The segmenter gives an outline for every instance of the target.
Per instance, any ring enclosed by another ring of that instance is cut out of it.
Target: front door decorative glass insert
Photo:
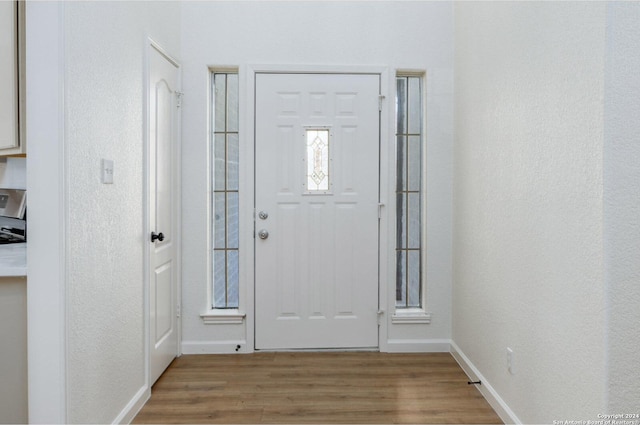
[[[305,139],[306,141],[306,186],[307,192],[325,192],[329,191],[330,170],[329,165],[330,160],[329,153],[329,129],[315,129],[306,129]]]

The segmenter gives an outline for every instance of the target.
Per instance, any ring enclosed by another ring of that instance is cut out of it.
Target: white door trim
[[[26,94],[26,107],[29,118],[26,127],[29,137],[27,189],[29,193],[29,242],[27,246],[28,263],[27,267],[28,353],[28,418],[33,423],[68,423],[67,374],[67,338],[69,334],[67,315],[67,288],[69,264],[69,212],[69,196],[68,155],[66,138],[65,71],[65,2],[26,2],[26,11],[30,20],[25,42],[37,47],[26,51],[26,78],[29,82],[29,90]]]
[[[145,380],[147,393],[151,390],[150,375],[150,297],[149,288],[151,276],[150,266],[151,244],[148,239],[151,232],[156,229],[150,229],[150,159],[149,155],[151,142],[149,129],[150,117],[149,90],[150,68],[150,54],[153,49],[159,53],[178,68],[179,82],[181,78],[181,67],[178,61],[159,44],[150,37],[146,37],[144,52],[144,123],[143,134],[144,142],[143,165],[143,186],[144,196],[143,229],[142,235],[143,241],[143,253],[144,305],[144,340],[145,362]],[[177,290],[177,304],[181,305],[182,282],[181,277],[181,207],[176,210],[175,241],[176,246]],[[181,206],[181,183],[180,179],[181,173],[181,136],[181,120],[177,120],[177,138],[174,148],[174,152],[176,164],[175,188],[176,192],[176,199]],[[177,317],[177,354],[181,355],[181,343],[182,339],[181,328],[181,317]]]
[[[240,120],[244,123],[240,137],[240,169],[241,177],[240,184],[240,224],[240,245],[248,248],[241,249],[239,255],[240,267],[240,289],[241,309],[246,312],[246,333],[247,351],[255,351],[255,255],[254,248],[255,168],[255,86],[256,74],[262,73],[365,74],[380,74],[380,93],[387,101],[383,102],[380,115],[380,164],[379,168],[380,178],[380,202],[387,206],[393,201],[388,195],[393,188],[390,182],[392,169],[389,164],[394,160],[389,156],[394,150],[389,148],[390,130],[389,109],[391,110],[389,93],[393,93],[393,79],[387,66],[338,66],[316,65],[266,65],[254,64],[239,68],[240,82],[239,98],[245,100],[240,110]],[[388,271],[390,254],[389,249],[389,208],[383,208],[379,228],[379,268],[378,272],[379,308],[384,311],[388,302]],[[387,347],[388,325],[384,315],[379,321],[378,338],[380,351],[386,351]]]

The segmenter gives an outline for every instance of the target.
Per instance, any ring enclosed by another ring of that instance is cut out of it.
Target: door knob
[[[259,238],[264,240],[268,238],[269,236],[269,234],[267,230],[263,229],[258,232],[258,234]]]
[[[151,235],[151,242],[155,242],[157,240],[161,242],[164,240],[164,236],[162,232],[161,231],[158,235],[154,232],[152,232]]]
[[[265,211],[260,211],[258,214],[259,218],[263,220],[266,220],[268,217],[268,213]]]

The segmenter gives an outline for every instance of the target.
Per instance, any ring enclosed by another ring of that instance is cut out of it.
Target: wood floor
[[[186,355],[176,359],[154,386],[151,398],[132,423],[185,423],[284,424],[321,423],[362,424],[405,423],[420,424],[443,423],[503,423],[474,386],[467,384],[468,378],[449,353],[423,354],[394,354],[370,352],[270,353],[234,355]]]

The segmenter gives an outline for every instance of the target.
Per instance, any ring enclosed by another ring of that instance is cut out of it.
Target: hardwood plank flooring
[[[176,359],[153,387],[150,399],[132,423],[166,423],[309,424],[316,423],[365,424],[404,423],[421,424],[444,423],[468,424],[503,423],[475,387],[467,384],[468,378],[449,353],[406,354],[367,352],[271,352],[236,355],[186,355]]]

